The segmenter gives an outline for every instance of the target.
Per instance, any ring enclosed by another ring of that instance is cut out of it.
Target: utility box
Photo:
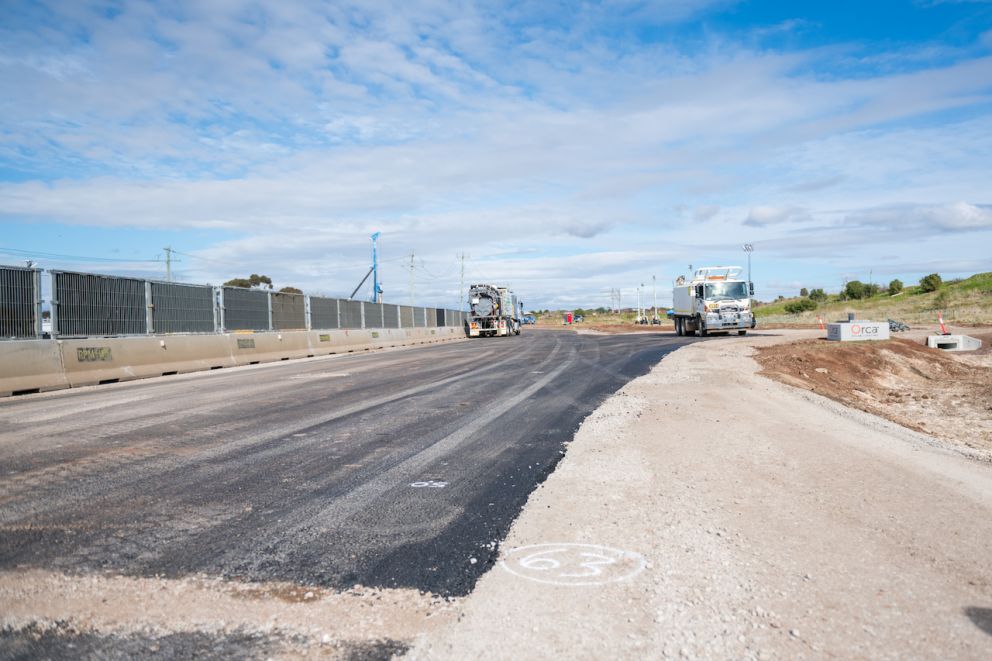
[[[835,341],[859,341],[886,340],[890,339],[889,322],[879,322],[854,320],[845,322],[830,323],[827,327],[827,339]]]

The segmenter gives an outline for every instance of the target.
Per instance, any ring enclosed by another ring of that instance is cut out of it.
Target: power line
[[[82,262],[91,261],[117,263],[156,263],[160,260],[154,259],[131,259],[85,256],[70,255],[10,248],[0,247],[0,253],[21,256],[49,259],[58,259],[66,261],[80,261]]]

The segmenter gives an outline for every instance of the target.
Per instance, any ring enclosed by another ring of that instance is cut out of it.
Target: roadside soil
[[[882,417],[914,430],[932,435],[945,442],[965,449],[969,455],[992,462],[992,353],[989,343],[992,333],[973,335],[983,340],[983,348],[977,352],[952,353],[929,348],[919,342],[900,338],[884,342],[839,343],[818,339],[761,348],[756,356],[764,375]]]
[[[555,473],[534,493],[501,547],[501,560],[457,607],[457,620],[420,637],[407,656],[414,659],[668,658],[737,659],[865,658],[986,659],[992,646],[992,566],[987,560],[992,531],[992,466],[965,458],[932,437],[759,375],[755,349],[817,337],[821,331],[775,331],[699,341],[665,358],[652,372],[628,384],[584,422]]]

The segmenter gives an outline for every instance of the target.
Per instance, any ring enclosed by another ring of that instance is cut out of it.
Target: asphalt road
[[[447,596],[466,595],[497,556],[497,546],[530,494],[555,466],[583,418],[626,382],[646,372],[667,353],[692,340],[667,334],[589,335],[526,329],[521,337],[485,339],[356,355],[346,355],[171,377],[0,400],[0,570],[38,568],[60,572],[177,577],[195,574],[255,581],[279,580],[343,590],[354,585],[413,588]]]

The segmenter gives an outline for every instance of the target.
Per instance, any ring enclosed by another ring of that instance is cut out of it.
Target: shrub
[[[865,297],[865,284],[858,280],[852,280],[846,284],[844,291],[847,299],[860,299]]]
[[[817,288],[810,291],[808,296],[812,301],[822,302],[827,300],[828,296],[822,288]]]
[[[949,296],[947,290],[941,290],[935,297],[933,301],[933,309],[939,310],[943,309],[947,307],[949,302]]]
[[[898,279],[893,279],[888,286],[888,291],[889,295],[894,295],[899,293],[903,290],[904,284]]]
[[[807,288],[803,287],[800,291],[800,296],[803,297],[807,297],[809,296],[809,292]]]
[[[942,280],[939,274],[935,273],[932,273],[920,279],[919,284],[921,292],[930,292],[938,290],[942,284]]]
[[[785,312],[792,314],[798,314],[805,311],[817,309],[818,305],[816,302],[808,298],[788,303],[784,306]]]

